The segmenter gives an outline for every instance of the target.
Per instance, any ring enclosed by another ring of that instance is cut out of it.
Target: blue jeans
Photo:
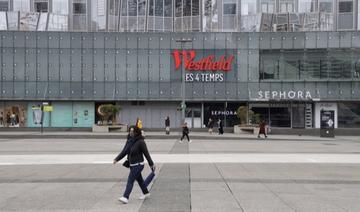
[[[137,181],[144,195],[145,194],[150,193],[144,183],[144,180],[141,174],[142,171],[144,167],[144,165],[135,165],[137,166],[132,166],[130,167],[130,171],[127,182],[127,185],[123,196],[129,199],[130,194],[132,190],[135,180]]]

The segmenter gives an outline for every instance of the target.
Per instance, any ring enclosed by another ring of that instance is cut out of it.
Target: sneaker
[[[140,200],[143,200],[149,197],[150,197],[150,193],[146,193],[148,194],[144,194],[139,197]]]
[[[259,138],[260,138],[259,134],[258,137]]]
[[[189,140],[188,143],[191,143],[192,141],[193,140]]]
[[[183,141],[181,140],[178,141],[181,143],[183,143]]]
[[[125,197],[120,197],[118,200],[124,204],[127,204],[128,203],[128,199]]]

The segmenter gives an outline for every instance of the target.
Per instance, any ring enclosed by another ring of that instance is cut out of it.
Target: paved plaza
[[[226,134],[222,137],[218,135],[208,135],[204,133],[193,133],[194,138],[192,143],[178,143],[177,133],[167,137],[158,132],[148,133],[146,142],[157,167],[155,181],[149,186],[151,194],[149,199],[139,201],[140,191],[136,183],[128,205],[124,205],[117,201],[124,191],[128,170],[119,164],[112,166],[112,160],[122,148],[125,142],[123,134],[93,134],[84,132],[54,133],[45,133],[42,139],[38,132],[24,132],[12,137],[10,132],[0,132],[0,196],[0,211],[80,211],[169,212],[173,211],[196,212],[204,211],[209,212],[226,211],[265,212],[269,211],[280,212],[296,211],[311,212],[325,212],[360,211],[360,138],[347,136],[332,138],[323,138],[307,136],[280,136],[270,135],[269,139],[258,139],[251,135],[242,135]],[[150,173],[150,168],[146,166],[143,173],[145,176]]]

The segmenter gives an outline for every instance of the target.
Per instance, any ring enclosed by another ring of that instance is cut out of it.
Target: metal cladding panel
[[[14,80],[17,81],[24,81],[25,79],[25,49],[23,48],[16,48],[18,49],[14,49]]]
[[[248,84],[245,82],[241,82],[237,84],[237,98],[242,100],[247,99],[249,98],[248,94],[249,96]]]
[[[116,79],[117,81],[121,81],[125,82],[127,80],[126,71],[126,50],[116,50],[116,56],[115,61],[116,65]]]
[[[303,82],[295,82],[293,83],[294,91],[303,91],[304,93],[305,89],[305,86]]]
[[[93,48],[95,42],[93,37],[93,33],[81,33],[81,41],[80,41],[82,44],[82,48]]]
[[[82,80],[87,82],[92,81],[94,80],[93,75],[94,62],[93,61],[93,50],[91,49],[82,49]]]
[[[60,83],[58,82],[49,82],[48,93],[49,94],[47,94],[50,99],[57,99],[59,97],[60,93],[59,90],[60,92]]]
[[[116,88],[115,95],[115,99],[126,99],[127,95],[126,83],[124,82],[116,82]]]
[[[171,87],[170,82],[166,82],[164,83],[160,83],[160,99],[164,99],[168,100],[171,96]]]
[[[320,98],[318,93],[317,90],[316,86],[316,82],[305,82],[304,85],[304,89],[305,91],[309,91],[311,94],[313,99],[314,98]]]
[[[214,49],[215,47],[215,39],[214,35],[210,34],[205,34],[204,37],[203,46],[204,44],[204,49]]]
[[[251,49],[259,49],[259,34],[257,33],[249,33],[248,36],[249,34],[248,40],[249,44],[248,48]]]
[[[326,99],[328,98],[327,83],[325,82],[326,83],[322,82],[317,82],[316,84],[317,94],[318,92],[318,97],[321,99]]]
[[[114,81],[115,79],[115,50],[111,49],[105,49],[105,81]]]
[[[352,84],[352,99],[356,99],[359,100],[360,98],[360,82],[353,81]]]
[[[151,99],[159,99],[160,95],[159,96],[160,92],[160,86],[158,82],[149,82],[149,90],[148,97]]]
[[[335,99],[342,98],[341,94],[340,96],[340,91],[339,86],[340,86],[338,82],[328,82],[327,84],[328,98],[331,99]]]
[[[340,86],[339,89],[339,98],[342,99],[351,99],[352,95],[352,83],[350,82],[340,82],[339,85]]]
[[[105,84],[105,88],[104,99],[111,100],[115,99],[116,90],[115,89],[115,81],[109,81],[105,82],[102,82]]]
[[[249,75],[248,77],[248,81],[258,81],[259,77],[259,67],[258,69],[259,63],[259,51],[257,50],[249,50],[248,54],[249,60],[249,67],[248,71]]]
[[[181,97],[181,83],[179,82],[171,82],[171,89],[170,93],[171,99],[180,99]]]
[[[339,48],[340,46],[340,33],[338,32],[329,32],[328,35],[328,47],[331,48]]]
[[[60,56],[60,81],[70,81],[71,75],[70,69],[71,57],[71,53],[70,49],[61,49],[59,50]]]
[[[71,47],[70,41],[71,37],[71,33],[61,32],[59,32],[60,46],[58,47],[62,48],[67,49]]]
[[[271,83],[264,82],[260,82],[260,90],[265,91],[271,91],[272,90],[271,87]]]
[[[225,49],[226,47],[226,38],[225,34],[219,34],[221,33],[217,34],[216,33],[215,42],[215,49]]]
[[[37,91],[36,98],[44,98],[42,99],[48,98],[48,82],[44,81],[37,81],[36,83]]]
[[[170,49],[171,43],[171,35],[169,34],[161,34],[159,38],[160,45],[160,49]],[[141,48],[141,46],[138,47]]]
[[[242,49],[241,48],[238,52],[238,56],[237,63],[238,61],[237,74],[237,80],[243,82],[247,82],[248,80],[248,58],[249,54],[248,50]]]
[[[339,32],[340,40],[340,48],[350,48],[352,44],[352,33],[350,32]]]
[[[326,32],[318,32],[316,35],[316,47],[319,48],[327,48],[328,46],[328,40],[329,42],[328,33]],[[330,40],[330,42],[336,41],[334,40]]]
[[[146,50],[140,49],[142,50],[138,50],[138,58],[141,58],[138,61],[138,69],[137,71],[139,80],[141,81],[145,81],[147,82],[149,77],[148,74],[149,74],[148,69],[149,65],[148,50]]]
[[[115,34],[115,38],[116,46],[117,49],[126,49],[127,42],[126,38],[126,34],[122,33],[117,33],[119,34]]]
[[[226,83],[226,93],[227,99],[234,100],[238,99],[237,98],[237,83],[233,82],[229,82],[231,83]]]
[[[71,87],[69,86],[71,86],[70,82],[60,82],[60,95],[59,95],[61,99],[70,99],[71,91]]]
[[[305,48],[305,34],[303,33],[292,33],[293,45],[294,49],[301,49]]]
[[[37,83],[33,81],[29,81],[31,82],[26,82],[25,87],[25,98],[29,99],[33,99],[36,98],[37,94]]]
[[[49,48],[59,48],[60,41],[59,37],[59,33],[55,32],[48,32],[48,44]]]
[[[148,49],[149,41],[149,36],[151,35],[145,34],[139,34],[138,37],[138,48],[141,49],[147,50]]]
[[[82,46],[82,37],[80,32],[73,32],[70,34],[70,38],[71,48],[74,49],[80,49]]]
[[[291,33],[281,33],[282,47],[284,49],[292,49],[294,45],[293,43],[294,39],[293,38],[293,34]]]
[[[100,49],[95,49],[94,51],[93,49],[94,64],[93,68],[94,72],[93,74],[95,83],[96,82],[103,81],[104,79],[104,50]]]
[[[138,36],[136,35],[130,36],[132,35],[127,34],[127,39],[126,43],[127,45],[127,49],[136,49],[138,48],[137,44],[138,40]]]
[[[260,89],[260,83],[254,82],[250,82],[252,83],[248,83],[248,89],[250,101],[251,99],[255,99],[258,98],[258,94],[257,94]]]
[[[213,99],[215,94],[215,85],[211,83],[205,83],[204,86],[204,98],[207,99]]]
[[[193,99],[200,100],[204,98],[204,83],[194,83],[192,89],[192,95]]]
[[[248,33],[240,33],[242,34],[238,34],[237,39],[237,45],[238,49],[248,49],[249,47],[249,42]]]
[[[159,49],[160,45],[160,41],[159,37],[154,36],[150,36],[148,39],[149,45],[149,49]]]
[[[37,66],[38,80],[43,81],[47,81],[48,79],[48,49],[42,48],[44,49],[37,49]]]
[[[194,88],[193,90],[194,84],[195,83],[187,83],[185,89],[186,93],[185,91],[185,98],[188,99],[194,99],[193,94]]]
[[[49,81],[58,81],[60,80],[59,71],[59,63],[60,65],[59,58],[59,49],[50,49],[48,50],[49,56],[49,62],[48,66],[49,74]]]
[[[14,46],[13,33],[13,32],[2,31],[1,33],[2,47],[7,47],[12,48]]]
[[[111,33],[112,34],[106,34],[105,37],[105,48],[112,49],[116,48],[116,38],[115,34]]]
[[[260,35],[259,42],[259,48],[262,49],[268,49],[272,48],[270,47],[272,35],[271,33],[264,33]]]
[[[93,99],[94,97],[94,92],[93,83],[92,81],[90,82],[82,82],[82,91],[83,91],[82,95],[83,99]]]
[[[237,43],[236,36],[231,34],[226,34],[226,49],[237,49]]]
[[[94,33],[93,36],[93,44],[94,48],[99,49],[103,49],[104,47],[104,39],[105,41],[104,36],[105,38],[104,33]]]
[[[3,48],[2,51],[2,58],[3,56],[2,63],[2,80],[6,81],[13,80],[13,76],[14,72],[13,67],[14,69],[14,61],[13,59],[14,49],[10,48]]]
[[[100,100],[104,99],[105,92],[104,88],[105,89],[104,83],[102,82],[94,82],[94,94],[93,92],[94,99]]]
[[[127,80],[132,82],[133,81],[137,81],[138,79],[137,67],[138,65],[138,57],[137,50],[135,49],[131,50],[128,50],[126,59],[127,63],[126,61]],[[157,62],[158,64],[158,61]],[[157,67],[158,69],[158,66]]]
[[[36,34],[31,32],[26,32],[25,35],[25,44],[26,48],[36,48],[37,46]]]
[[[25,36],[24,32],[14,32],[13,37],[14,43],[14,47],[17,48],[21,48],[25,47]]]
[[[135,81],[127,81],[126,85],[127,91],[127,98],[130,99],[136,99],[136,98],[138,94],[137,82]]]
[[[139,81],[137,84],[137,89],[139,92],[137,94],[137,98],[142,99],[147,99],[148,97],[148,91],[149,86],[147,81]]]
[[[271,33],[271,37],[270,39],[271,45],[271,49],[281,49],[282,47],[282,39],[281,34],[275,33]]]
[[[194,38],[192,42],[194,50],[195,49],[203,49],[204,47],[204,38],[205,38],[203,34],[194,34],[193,37]]]
[[[316,48],[317,42],[317,34],[314,32],[309,32],[305,33],[305,48],[310,49]]]
[[[81,53],[81,49],[71,49],[71,81],[81,81],[82,73],[82,66]]]
[[[30,81],[36,81],[37,79],[37,56],[36,49],[26,49],[25,53],[26,53],[25,63],[26,73],[26,79]]]
[[[48,36],[47,32],[41,32],[39,33],[40,32],[36,33],[37,44],[37,48],[48,48]]]
[[[360,46],[360,31],[356,32],[352,32],[352,47],[357,48],[359,48]]]
[[[25,83],[24,81],[20,82],[17,81],[17,83],[15,80],[14,85],[14,90],[13,97],[17,99],[19,99],[20,97],[20,99],[24,98],[25,94]]]

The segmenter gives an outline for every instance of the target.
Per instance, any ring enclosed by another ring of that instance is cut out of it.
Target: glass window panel
[[[76,14],[86,14],[86,3],[74,3],[73,6],[73,13]]]
[[[322,12],[326,12],[331,13],[333,10],[333,5],[332,0],[319,0],[319,11]]]
[[[182,0],[184,1],[183,16],[191,16],[191,0]]]
[[[226,15],[235,15],[236,13],[236,4],[234,3],[230,3],[232,4],[224,4],[223,7],[223,14]]]
[[[128,0],[123,0],[122,4],[121,15],[123,16],[127,16],[128,13],[127,12]]]
[[[167,17],[172,17],[172,0],[164,0],[164,5],[165,3],[164,8],[164,16]]]
[[[35,2],[34,4],[34,8],[35,12],[48,12],[48,2]]]
[[[256,10],[256,2],[258,1],[250,0],[242,0],[241,3],[241,14],[244,15],[255,15],[257,13]]]
[[[7,25],[6,16],[6,12],[0,12],[0,30],[7,30]]]
[[[128,0],[128,16],[137,16],[137,0]]]
[[[109,13],[110,15],[114,15],[118,16],[119,14],[119,10],[120,0],[110,0],[109,5]]]
[[[39,21],[38,25],[38,29],[36,30],[41,31],[45,31],[46,29],[47,21],[48,13],[42,13],[41,12]]]
[[[30,1],[28,0],[14,0],[13,2],[14,6],[13,4],[14,11],[29,12],[30,12]]]
[[[66,15],[61,15],[50,13],[49,16],[48,31],[67,31],[68,29],[68,16]]]
[[[268,5],[268,13],[274,13],[274,6],[275,5],[272,4]]]
[[[138,14],[139,16],[143,16],[145,15],[146,7],[146,0],[138,0]]]
[[[198,16],[199,14],[199,0],[192,0],[192,16]]]
[[[155,16],[163,16],[163,0],[155,0]]]
[[[353,12],[353,2],[351,1],[346,1],[344,2],[339,2],[339,13],[342,13]]]
[[[149,16],[154,16],[154,0],[149,0]]]
[[[175,16],[178,17],[182,17],[182,0],[175,0]]]
[[[68,10],[69,12],[69,6],[68,1],[60,0],[52,0],[52,13],[58,14],[62,14],[65,15],[69,13]]]
[[[338,122],[339,128],[359,128],[360,126],[360,110],[359,103],[357,102],[339,102],[338,105]]]
[[[35,31],[37,27],[38,17],[39,19],[39,13],[20,13],[20,30],[31,31]]]
[[[9,9],[9,2],[7,1],[1,1],[0,4],[0,11],[8,11]]]

